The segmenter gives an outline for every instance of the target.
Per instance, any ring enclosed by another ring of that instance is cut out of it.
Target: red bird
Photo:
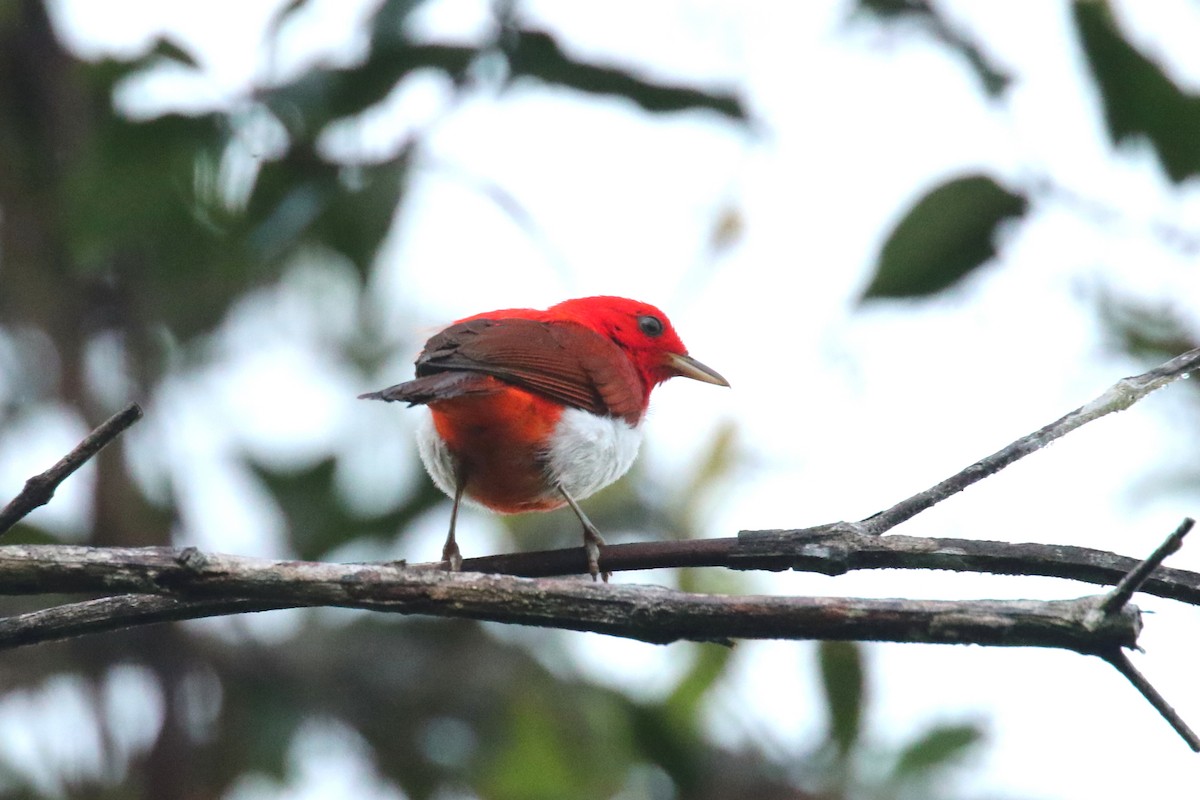
[[[631,467],[640,446],[641,428],[653,387],[672,377],[681,376],[728,387],[720,374],[690,357],[666,316],[653,305],[623,298],[602,296],[567,300],[545,310],[505,309],[464,318],[429,339],[416,361],[416,379],[360,397],[428,406],[430,411],[417,432],[419,453],[434,483],[454,501],[443,557],[452,571],[461,568],[461,555],[454,536],[458,507],[464,498],[501,513],[553,510],[569,504],[582,524],[589,571],[594,579],[599,573],[599,548],[605,542],[576,502],[615,482]]]

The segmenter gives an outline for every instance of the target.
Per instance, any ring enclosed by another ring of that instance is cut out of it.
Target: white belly
[[[628,471],[637,457],[642,437],[640,427],[633,426],[619,418],[597,416],[581,409],[568,408],[562,416],[552,437],[547,457],[547,474],[553,483],[561,484],[571,496],[577,500],[585,498],[616,481]]]
[[[639,451],[642,435],[640,428],[617,418],[601,417],[579,409],[568,408],[559,420],[546,452],[547,497],[558,496],[556,486],[561,484],[576,501],[585,498],[616,481],[630,469]],[[426,410],[417,429],[418,450],[424,465],[435,485],[451,498],[455,493],[457,472],[453,456],[434,426],[431,414]]]

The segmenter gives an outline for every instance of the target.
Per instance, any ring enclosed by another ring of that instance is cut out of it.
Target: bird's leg
[[[589,573],[595,581],[599,575],[606,583],[611,573],[600,571],[599,565],[600,547],[606,544],[598,529],[589,519],[575,500],[560,483],[557,487],[580,521],[583,527],[583,537]]]
[[[461,570],[462,558],[455,536],[456,523],[459,508],[466,484],[465,475],[460,473],[457,480],[450,521],[449,533],[443,547],[442,559],[447,565],[449,571],[456,572]]]

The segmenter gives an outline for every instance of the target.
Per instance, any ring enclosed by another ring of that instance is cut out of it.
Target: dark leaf
[[[404,77],[415,70],[428,68],[437,69],[457,78],[477,55],[475,48],[429,44],[397,44],[386,49],[373,50],[367,60],[353,67],[307,72],[292,82],[260,93],[259,97],[287,128],[294,141],[311,143],[326,125],[335,120],[360,113],[382,101]]]
[[[357,167],[343,167],[324,161],[305,148],[297,147],[282,160],[267,164],[262,169],[247,211],[248,222],[252,223],[247,242],[251,252],[266,263],[279,262],[306,245],[331,248],[349,258],[363,277],[367,274],[379,245],[389,228],[404,187],[409,164],[407,154],[381,164]]]
[[[149,55],[150,58],[163,58],[194,68],[198,68],[199,64],[189,51],[169,38],[164,37],[157,40]]]
[[[942,184],[920,200],[894,229],[883,246],[873,279],[861,299],[909,297],[931,295],[948,288],[995,255],[994,239],[997,227],[1006,219],[1025,215],[1029,202],[1024,195],[1008,191],[990,178],[982,175],[972,175]]]
[[[310,70],[292,82],[262,92],[259,96],[287,128],[293,140],[309,147],[324,127],[332,121],[360,113],[382,101],[407,74],[423,68],[438,69],[458,79],[477,55],[476,48],[437,44],[413,43],[404,35],[404,24],[409,16],[424,0],[388,0],[375,13],[368,24],[371,42],[368,55],[363,62],[349,67]],[[275,22],[280,25],[285,19],[281,16]]]
[[[830,718],[829,740],[843,757],[851,751],[859,737],[864,706],[864,671],[860,645],[853,642],[824,641],[819,644],[819,657],[823,691]]]
[[[982,739],[983,733],[979,728],[973,725],[948,725],[934,728],[909,745],[901,752],[893,771],[894,778],[900,780],[923,776],[928,773],[950,766],[964,758],[975,745]]]
[[[749,121],[748,113],[740,98],[731,93],[707,92],[691,87],[669,85],[650,82],[623,70],[579,62],[570,58],[550,35],[542,31],[518,31],[508,52],[510,67],[514,76],[532,77],[547,83],[561,85],[588,93],[615,95],[629,99],[647,111],[656,112],[671,112],[696,109],[713,111],[740,122]]]
[[[670,694],[664,704],[666,710],[677,723],[686,727],[698,729],[699,720],[698,715],[702,700],[720,677],[724,674],[733,652],[732,648],[715,644],[701,644],[694,648],[695,656],[691,668]]]
[[[907,24],[917,26],[961,56],[971,68],[990,97],[996,97],[1002,94],[1011,83],[1012,77],[1006,70],[994,64],[988,55],[965,33],[925,0],[859,0],[857,11],[874,17],[884,22]]]
[[[1075,22],[1087,60],[1098,86],[1109,136],[1117,144],[1142,136],[1148,139],[1170,179],[1177,183],[1200,172],[1200,97],[1186,94],[1152,61],[1131,45],[1118,31],[1107,2],[1074,2],[1073,9]]]
[[[276,10],[268,24],[268,31],[271,36],[277,35],[279,29],[289,21],[294,15],[303,10],[308,6],[310,0],[288,0],[280,8]]]

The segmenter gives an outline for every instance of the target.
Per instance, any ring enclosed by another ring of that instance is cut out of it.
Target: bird
[[[652,389],[675,376],[728,387],[726,378],[690,356],[666,315],[654,305],[622,297],[594,296],[566,300],[546,309],[511,308],[477,314],[459,320],[432,336],[416,359],[414,379],[358,397],[364,399],[399,401],[429,409],[416,428],[418,453],[434,484],[454,501],[441,561],[451,571],[461,570],[462,556],[455,537],[459,506],[465,501],[504,514],[553,510],[569,505],[582,525],[588,573],[608,579],[598,564],[604,539],[578,503],[625,475],[636,459]]]

